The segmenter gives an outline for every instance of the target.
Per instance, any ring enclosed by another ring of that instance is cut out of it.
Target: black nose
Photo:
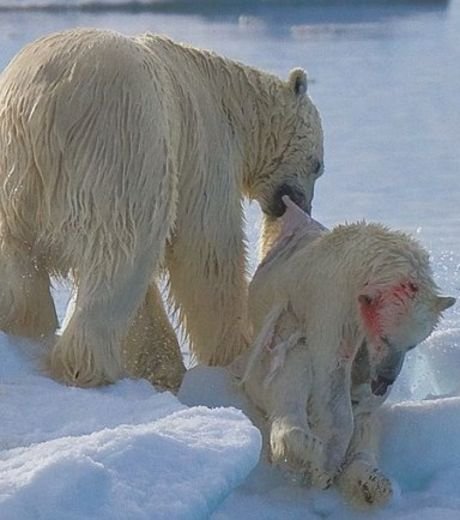
[[[376,368],[376,378],[371,381],[371,390],[374,395],[382,396],[386,394],[388,387],[393,385],[401,370],[405,359],[405,351],[392,351]]]
[[[282,200],[283,196],[287,195],[295,204],[308,213],[310,212],[309,204],[307,204],[306,198],[303,192],[298,188],[292,186],[288,184],[281,184],[275,192],[272,202],[268,209],[268,213],[272,216],[277,218],[282,216],[287,208]]]

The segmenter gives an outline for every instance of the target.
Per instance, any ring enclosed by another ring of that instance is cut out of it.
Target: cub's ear
[[[439,296],[436,300],[436,307],[438,312],[442,312],[449,308],[455,304],[456,300],[454,297]]]
[[[361,306],[366,307],[373,305],[375,305],[378,300],[380,300],[382,293],[382,291],[380,287],[370,284],[366,284],[366,286],[362,288],[361,292],[358,296],[358,300]]]
[[[297,97],[301,97],[305,95],[307,91],[307,84],[308,84],[306,72],[300,68],[296,68],[291,70],[289,74],[288,83],[290,89]]]

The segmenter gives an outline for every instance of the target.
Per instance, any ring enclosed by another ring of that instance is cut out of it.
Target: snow
[[[246,481],[224,501],[220,508],[211,516],[215,520],[230,520],[236,518],[274,520],[281,518],[315,520],[322,518],[333,520],[355,520],[371,518],[377,520],[409,519],[426,520],[458,519],[460,514],[460,403],[460,396],[415,401],[406,401],[385,405],[379,415],[381,439],[380,453],[381,467],[393,481],[395,490],[394,497],[388,506],[370,515],[352,510],[346,505],[335,490],[319,491],[304,488],[296,476],[269,465],[264,455]],[[199,366],[188,371],[179,396],[187,405],[205,404],[209,406],[233,405],[242,409],[259,424],[257,413],[241,393],[231,382],[231,378],[224,370]],[[405,371],[397,384],[402,384],[410,375]]]
[[[225,369],[196,366],[188,371],[177,400],[171,393],[158,393],[145,381],[123,380],[113,386],[97,389],[82,389],[65,387],[43,376],[37,362],[39,347],[23,340],[2,335],[0,339],[0,418],[0,520],[59,519],[197,519],[211,517],[215,520],[262,518],[356,520],[370,518],[367,514],[350,510],[334,489],[323,492],[304,488],[296,476],[269,465],[264,454],[259,460],[261,435],[240,410],[252,418],[260,427],[261,419]],[[388,507],[371,515],[375,520],[404,519],[431,520],[458,519],[460,506],[460,396],[391,403],[384,407],[381,414],[381,467],[394,481],[396,493]],[[410,388],[413,375],[406,365],[394,391],[396,395]],[[460,330],[449,331],[449,337],[460,338]]]
[[[295,475],[285,473],[259,458],[260,436],[241,411],[258,418],[224,370],[197,367],[189,371],[178,399],[167,393],[156,393],[146,381],[124,380],[110,387],[92,390],[69,389],[44,377],[39,370],[38,347],[18,339],[0,336],[0,520],[137,519],[146,518],[304,520],[459,520],[460,510],[460,303],[447,312],[437,331],[409,355],[389,401],[382,411],[381,466],[394,481],[396,492],[390,506],[373,514],[352,512],[334,490],[323,492],[306,489]],[[289,69],[299,65],[308,69],[309,90],[321,111],[326,137],[326,172],[315,188],[314,217],[331,228],[335,223],[365,218],[413,233],[429,249],[436,281],[446,294],[460,298],[460,195],[459,115],[460,68],[452,65],[460,61],[460,0],[413,0],[392,2],[381,0],[317,0],[310,2],[217,2],[171,1],[171,13],[150,11],[125,10],[103,9],[120,3],[116,0],[93,1],[101,7],[97,12],[60,8],[84,5],[81,0],[0,0],[0,8],[48,5],[47,11],[2,11],[0,18],[0,69],[26,43],[42,34],[78,25],[110,28],[129,33],[152,31],[207,48],[286,77]],[[251,254],[249,271],[254,272],[260,213],[255,203],[247,207],[247,229]],[[68,291],[59,287],[55,293],[59,314],[64,315]]]
[[[242,482],[258,460],[261,442],[259,432],[242,413],[234,408],[187,407],[171,394],[157,392],[145,381],[124,380],[107,388],[85,390],[63,386],[43,376],[38,370],[36,345],[2,335],[0,339],[0,418],[0,520],[147,519],[195,519],[207,517],[232,489]]]

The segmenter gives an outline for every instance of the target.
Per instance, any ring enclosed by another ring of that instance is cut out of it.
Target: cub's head
[[[263,134],[262,153],[263,159],[259,165],[260,170],[253,185],[249,190],[251,198],[258,200],[266,216],[276,219],[285,213],[285,205],[282,200],[282,196],[287,196],[303,210],[310,214],[315,182],[323,172],[323,135],[319,113],[315,106],[307,94],[307,75],[302,69],[293,69],[290,74],[287,82],[283,82],[277,95],[281,98],[269,109],[273,111],[267,124],[269,128],[260,129]]]
[[[365,334],[370,368],[371,388],[374,395],[385,395],[389,387],[393,384],[403,365],[405,354],[427,338],[434,330],[443,312],[455,303],[454,297],[438,296],[435,285],[430,279],[411,277],[395,281],[382,286],[374,286],[370,284],[362,290],[358,298],[358,304],[363,330]]]

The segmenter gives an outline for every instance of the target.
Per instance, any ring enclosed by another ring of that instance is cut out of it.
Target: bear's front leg
[[[391,482],[378,467],[375,453],[377,448],[377,437],[375,433],[375,420],[372,413],[358,413],[355,417],[355,428],[344,467],[336,479],[336,483],[345,499],[355,507],[362,509],[383,505],[389,501],[392,495],[392,486]]]
[[[355,341],[345,336],[343,327],[323,326],[326,322],[322,313],[327,306],[318,300],[310,311],[309,317],[310,321],[306,336],[311,354],[312,380],[312,392],[309,407],[312,430],[324,441],[325,459],[325,469],[331,476],[336,476],[340,470],[344,462],[354,430],[354,419],[350,393],[352,365],[356,350]]]
[[[247,302],[246,255],[242,208],[239,198],[232,200],[231,191],[225,193],[225,202],[213,199],[210,195],[190,206],[179,204],[175,232],[168,246],[166,258],[170,278],[169,283],[172,298],[179,310],[179,316],[189,338],[192,352],[200,363],[208,365],[226,366],[248,348]]]
[[[288,353],[284,364],[266,386],[265,405],[270,424],[270,445],[272,462],[279,463],[286,463],[295,470],[304,472],[314,486],[324,489],[331,485],[332,479],[325,469],[325,447],[323,441],[311,431],[307,410],[311,389],[310,360],[306,345],[301,341]]]
[[[310,402],[310,411],[313,431],[323,439],[325,455],[325,470],[334,477],[340,470],[345,458],[353,431],[353,416],[350,395],[350,385],[349,368],[340,364],[335,366],[323,365],[317,359],[312,361],[313,371],[313,379],[312,394]],[[333,363],[338,363],[333,359]]]

